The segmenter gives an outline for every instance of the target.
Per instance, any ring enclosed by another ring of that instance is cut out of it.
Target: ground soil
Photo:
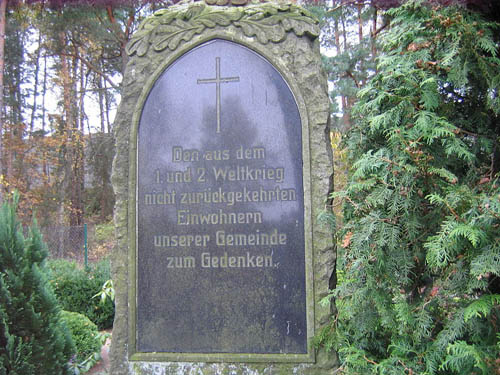
[[[109,339],[108,337],[104,346],[102,346],[101,351],[101,359],[92,369],[91,368],[87,374],[92,375],[105,375],[109,373],[109,349],[111,341],[110,337]]]

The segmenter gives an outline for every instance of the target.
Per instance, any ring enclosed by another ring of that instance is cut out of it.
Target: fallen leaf
[[[348,232],[345,236],[343,240],[342,245],[343,248],[347,248],[350,244],[353,234],[352,232]]]

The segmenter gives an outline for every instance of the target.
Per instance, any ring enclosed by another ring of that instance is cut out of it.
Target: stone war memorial
[[[127,46],[129,58],[122,86],[122,98],[115,122],[116,152],[113,168],[113,183],[116,195],[115,222],[118,242],[113,255],[113,276],[116,292],[116,311],[111,352],[111,374],[135,375],[158,374],[200,375],[331,374],[335,364],[335,355],[313,348],[312,339],[329,321],[332,311],[318,302],[327,295],[335,260],[331,229],[318,219],[326,204],[331,187],[332,168],[328,126],[329,110],[326,75],[321,70],[318,21],[304,9],[294,4],[269,2],[247,3],[243,0],[223,1],[223,6],[208,0],[172,6],[156,13],[142,23]]]

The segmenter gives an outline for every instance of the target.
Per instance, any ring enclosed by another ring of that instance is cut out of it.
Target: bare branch
[[[75,53],[73,54],[62,54],[63,56],[76,58],[80,60],[82,62],[91,70],[105,79],[114,89],[119,90],[119,88],[107,75],[97,68],[90,62],[84,58],[79,54],[75,51]]]

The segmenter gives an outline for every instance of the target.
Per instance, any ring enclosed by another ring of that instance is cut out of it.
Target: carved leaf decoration
[[[276,3],[265,3],[259,5],[246,7],[246,10],[252,10],[252,7],[257,12],[261,12],[266,14],[267,15],[273,15],[278,13],[279,12],[287,12],[291,9],[291,5],[290,4]]]
[[[277,43],[285,39],[286,37],[286,32],[284,28],[280,25],[276,24],[278,25],[275,25],[271,26],[272,30],[272,32],[270,32],[268,37],[272,42]]]
[[[319,28],[316,24],[311,24],[308,22],[302,22],[292,18],[286,18],[281,21],[286,31],[293,30],[297,36],[301,36],[307,34],[313,37],[319,36]]]
[[[199,21],[201,23],[205,26],[209,28],[213,28],[218,24],[212,20],[208,18],[200,18]]]
[[[263,13],[257,13],[250,15],[246,17],[245,16],[245,20],[257,22],[262,20],[265,19],[266,15]]]
[[[173,13],[169,11],[171,10],[169,9],[165,8],[167,9],[161,9],[157,11],[153,14],[153,17],[157,17],[161,18],[162,17],[166,14],[171,14]]]
[[[227,17],[224,13],[220,12],[213,12],[205,15],[199,19],[201,23],[202,18],[204,20],[209,20],[220,26],[229,26],[232,22],[235,17]],[[239,19],[240,14],[238,14],[236,19]]]
[[[262,43],[262,39],[266,41],[263,43],[267,43],[267,38],[266,40],[265,34],[259,27],[254,25],[251,21],[243,20],[242,21],[236,22],[235,25],[241,27],[243,32],[246,36],[257,36],[258,40]]]
[[[291,4],[280,3],[271,5],[280,11],[287,11],[291,9],[292,7],[292,5]],[[294,6],[295,8],[300,9],[302,9],[295,6]]]
[[[178,18],[173,22],[173,26],[178,28],[181,29],[188,29],[194,26],[192,22],[188,22],[181,20],[183,19]]]
[[[137,54],[140,56],[144,56],[147,52],[149,47],[151,34],[150,32],[146,37],[141,40],[138,46],[137,50]]]
[[[128,55],[132,55],[136,52],[138,56],[143,56],[147,51],[149,47],[149,40],[151,33],[149,30],[147,30],[141,33],[140,31],[136,32],[134,38],[128,43],[126,47],[126,51]]]
[[[126,48],[126,52],[130,55],[144,56],[151,45],[155,51],[161,51],[167,48],[174,50],[183,41],[188,41],[208,28],[213,28],[217,26],[227,27],[233,25],[240,28],[247,37],[256,37],[260,43],[266,44],[270,41],[279,42],[285,38],[288,31],[292,31],[299,36],[306,34],[314,38],[319,35],[318,23],[310,13],[295,5],[270,3],[253,5],[242,8],[236,7],[225,8],[222,12],[219,8],[209,7],[202,3],[198,3],[190,6],[181,5],[157,12],[154,16],[147,19],[141,24]]]
[[[270,26],[280,24],[285,17],[284,17],[280,14],[272,16],[271,16],[261,20],[259,23],[263,25]]]
[[[186,27],[183,21],[179,20],[175,20],[175,25],[167,25],[163,26],[161,30],[157,30],[154,40],[153,45],[153,49],[156,51],[161,51],[168,47],[169,49],[174,50],[179,44],[182,40],[189,41],[194,35],[202,32],[205,27],[203,25],[197,26]]]
[[[234,23],[236,26],[240,27],[245,35],[249,37],[256,36],[259,42],[263,44],[267,44],[271,40],[274,42],[278,42],[284,39],[286,34],[284,28],[278,24],[272,25],[265,25],[262,23],[256,22],[249,20],[242,20]]]
[[[201,14],[204,9],[205,9],[205,5],[203,4],[197,4],[199,5],[194,5],[189,7],[182,15],[184,19],[192,19],[196,17]]]
[[[162,16],[155,19],[157,24],[168,24],[174,20],[177,15],[176,13],[172,12],[165,12]],[[155,12],[155,16],[157,15]]]
[[[291,14],[290,17],[286,18],[287,19],[291,21],[296,21],[294,22],[302,23],[308,25],[312,25],[310,26],[316,25],[311,18],[302,15],[296,14]]]
[[[180,33],[173,37],[168,44],[168,49],[172,50],[176,49],[181,40],[188,41],[196,34],[202,33],[201,32],[199,28],[195,28],[184,33]],[[164,49],[165,48],[161,48],[160,51]],[[158,51],[159,50],[155,48],[155,50],[157,50]]]
[[[158,20],[157,24],[160,25],[167,25],[169,24],[175,19],[176,15],[174,14],[168,14]]]

